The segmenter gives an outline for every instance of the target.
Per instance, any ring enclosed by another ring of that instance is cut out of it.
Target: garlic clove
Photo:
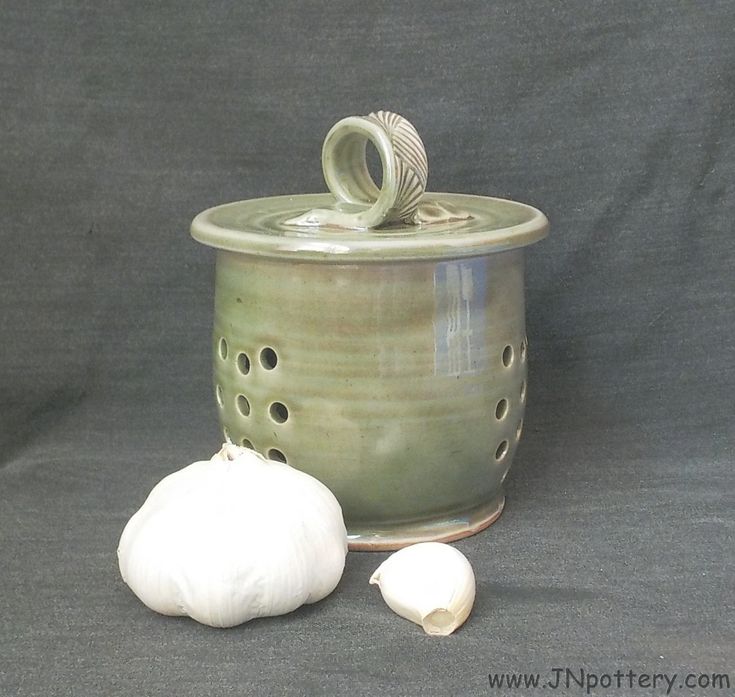
[[[394,553],[380,565],[370,578],[370,584],[378,585],[385,602],[397,614],[421,626],[427,634],[437,636],[449,635],[465,622],[471,611],[475,596],[475,576],[469,561],[459,550],[447,544],[428,542],[409,546]]]

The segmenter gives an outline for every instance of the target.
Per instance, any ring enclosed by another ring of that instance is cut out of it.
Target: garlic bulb
[[[219,627],[234,626],[254,618],[289,613],[305,603],[313,603],[327,596],[337,585],[343,572],[347,548],[346,531],[339,503],[327,487],[314,478],[283,463],[267,460],[252,450],[227,443],[210,461],[198,461],[168,476],[155,486],[141,508],[133,515],[123,531],[118,548],[119,566],[123,579],[145,605],[164,615],[187,615],[204,624]]]
[[[448,635],[464,623],[471,611],[475,596],[475,577],[470,563],[459,550],[444,543],[429,542],[411,545],[393,554],[380,565],[370,579],[370,584],[378,584],[384,599],[390,608],[399,615],[421,625],[426,633],[433,635]]]

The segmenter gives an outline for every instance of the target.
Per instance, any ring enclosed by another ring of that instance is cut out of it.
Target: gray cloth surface
[[[5,0],[0,7],[0,237],[3,265],[0,290],[0,696],[56,695],[549,694],[549,689],[491,690],[488,672],[548,672],[555,667],[662,672],[729,672],[735,690],[734,331],[735,3],[723,2],[500,2],[98,3]],[[367,579],[385,555],[349,553],[344,577],[332,597],[288,615],[221,631],[151,613],[133,596],[119,577],[115,549],[123,526],[161,476],[216,451],[220,439],[211,387],[210,353],[214,254],[187,237],[194,214],[217,203],[272,194],[324,190],[319,161],[323,135],[340,117],[387,107],[412,119],[428,147],[431,189],[504,196],[536,205],[551,218],[551,236],[526,254],[531,374],[525,433],[507,484],[507,510],[492,529],[456,544],[473,562],[478,581],[477,604],[468,624],[449,639],[431,638],[390,612]],[[589,694],[665,694],[638,687]]]

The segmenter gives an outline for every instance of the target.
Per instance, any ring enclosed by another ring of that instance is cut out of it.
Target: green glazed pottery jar
[[[545,237],[549,223],[540,211],[518,202],[478,196],[425,192],[428,169],[423,143],[411,124],[393,112],[377,112],[365,117],[350,117],[335,124],[325,139],[321,163],[330,194],[281,196],[230,203],[204,211],[192,221],[193,238],[217,249],[213,350],[215,398],[225,438],[306,471],[328,485],[342,505],[351,549],[389,550],[420,541],[458,539],[482,530],[499,516],[504,505],[503,484],[521,436],[525,404],[528,350],[525,328],[523,247]],[[376,186],[365,161],[368,141],[379,151],[383,182]]]

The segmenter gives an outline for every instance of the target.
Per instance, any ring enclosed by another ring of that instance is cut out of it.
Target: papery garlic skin
[[[122,578],[145,605],[164,615],[187,615],[200,622],[217,627],[232,627],[254,618],[289,613],[303,604],[321,600],[334,590],[343,573],[347,548],[347,535],[340,506],[331,491],[318,480],[283,463],[267,460],[252,450],[227,443],[210,461],[198,461],[162,479],[125,527],[117,550]]]
[[[447,544],[429,542],[408,546],[394,553],[380,565],[370,578],[370,584],[377,584],[386,603],[397,614],[420,625],[427,634],[441,636],[450,634],[465,622],[471,611],[475,596],[475,576],[469,561],[459,550]]]

